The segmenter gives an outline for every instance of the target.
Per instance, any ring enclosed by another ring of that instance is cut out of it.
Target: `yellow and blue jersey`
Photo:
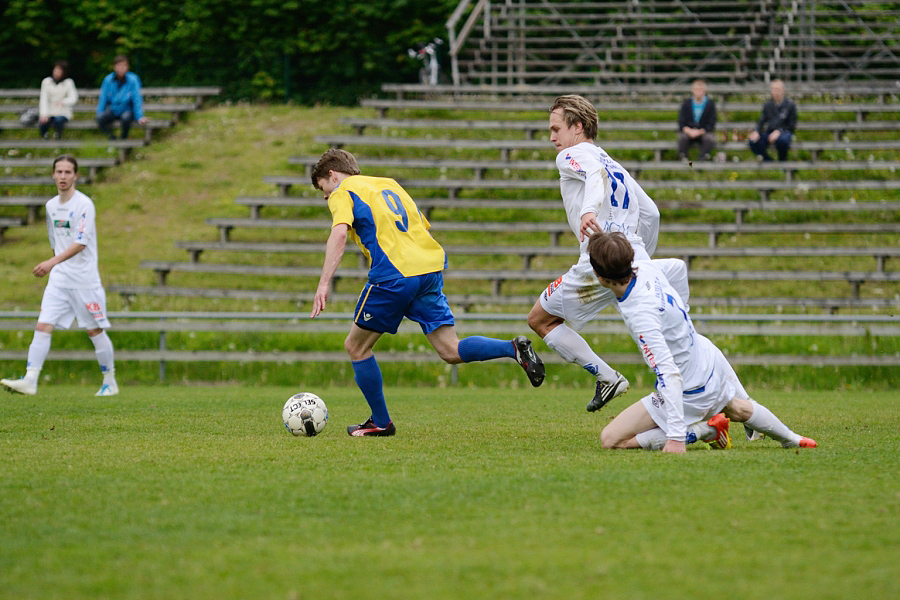
[[[354,175],[344,179],[328,198],[328,206],[332,214],[332,226],[345,223],[351,227],[350,235],[368,259],[370,268],[368,280],[372,283],[378,283],[404,277],[409,277],[442,271],[446,265],[446,257],[443,249],[428,232],[430,225],[406,191],[394,179],[359,175]]]

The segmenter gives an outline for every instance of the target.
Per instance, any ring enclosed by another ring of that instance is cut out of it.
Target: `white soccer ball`
[[[295,395],[288,399],[283,408],[282,415],[284,425],[289,432],[296,436],[304,435],[310,437],[319,434],[325,428],[328,418],[328,410],[323,400],[316,395],[308,392],[304,392]]]

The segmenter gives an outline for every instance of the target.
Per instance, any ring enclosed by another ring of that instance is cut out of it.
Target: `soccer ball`
[[[283,408],[282,415],[284,425],[289,432],[296,436],[304,435],[309,437],[314,436],[322,432],[326,425],[328,417],[328,410],[323,400],[316,395],[308,392],[304,392],[295,395],[288,399]]]

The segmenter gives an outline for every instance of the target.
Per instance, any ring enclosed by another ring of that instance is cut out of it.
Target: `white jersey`
[[[98,255],[94,205],[90,198],[76,190],[69,200],[62,203],[57,195],[46,203],[46,209],[48,236],[55,255],[59,255],[74,243],[82,244],[85,248],[74,256],[54,266],[50,272],[47,284],[66,289],[91,289],[102,285],[98,268]]]
[[[560,189],[569,225],[576,237],[580,237],[581,217],[587,213],[595,213],[597,221],[605,232],[622,232],[636,249],[644,249],[649,257],[656,248],[659,228],[659,212],[652,200],[627,171],[601,148],[590,142],[583,142],[561,151],[557,156],[556,163],[560,176]],[[567,273],[567,277],[587,282],[596,280],[587,251],[587,236],[580,244],[579,262]]]
[[[632,337],[637,344],[647,365],[656,373],[656,388],[663,401],[668,425],[667,434],[670,439],[684,439],[686,428],[682,396],[702,392],[712,375],[716,356],[716,349],[712,342],[695,331],[684,301],[681,296],[656,266],[648,261],[634,262],[636,273],[624,295],[616,304]]]

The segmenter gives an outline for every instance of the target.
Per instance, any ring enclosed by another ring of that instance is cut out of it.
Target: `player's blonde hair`
[[[361,172],[354,156],[350,153],[344,150],[336,148],[331,148],[323,154],[311,172],[311,180],[314,187],[319,190],[318,180],[322,178],[328,178],[330,171],[345,173],[349,175],[359,175]]]
[[[582,124],[585,137],[591,140],[596,138],[598,131],[598,116],[595,108],[588,100],[581,96],[575,94],[559,96],[555,101],[549,112],[552,112],[557,109],[562,109],[564,121],[569,128],[578,123]]]
[[[627,284],[633,273],[632,263],[634,256],[634,250],[631,244],[621,232],[608,233],[600,232],[591,235],[587,247],[592,267],[599,278],[604,278],[619,284]]]

